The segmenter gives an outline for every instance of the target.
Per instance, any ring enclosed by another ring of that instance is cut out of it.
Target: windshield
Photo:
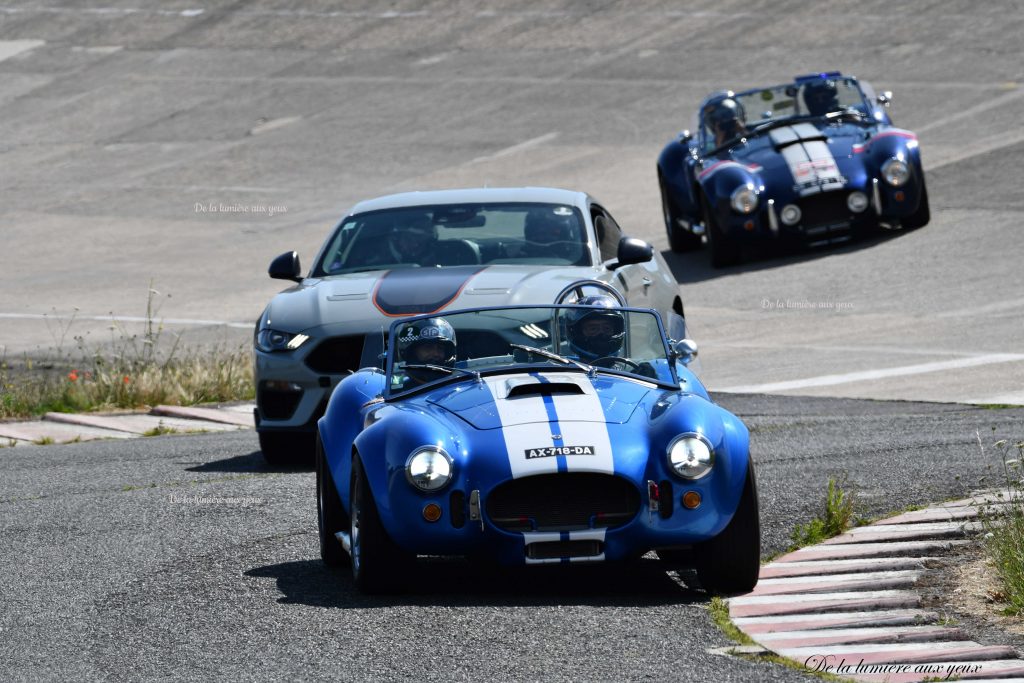
[[[822,117],[834,112],[855,111],[867,117],[872,111],[855,77],[839,77],[800,79],[793,83],[777,85],[709,99],[699,113],[704,152],[708,152],[733,139],[741,137],[764,124],[794,117]],[[722,107],[723,101],[728,107]]]
[[[584,306],[544,306],[478,309],[432,316],[419,316],[394,323],[390,329],[387,369],[389,394],[393,395],[453,379],[473,379],[477,376],[505,372],[531,372],[549,370],[620,374],[656,383],[677,386],[660,319],[654,311]]]
[[[501,203],[497,204],[455,204],[399,208],[359,214],[346,218],[333,235],[313,273],[314,277],[361,271],[399,268],[492,264],[592,265],[585,224],[581,212],[575,206],[535,203]]]

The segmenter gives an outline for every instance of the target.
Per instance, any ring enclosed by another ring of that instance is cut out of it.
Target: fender
[[[866,165],[874,177],[880,179],[878,184],[881,203],[881,214],[903,216],[911,214],[917,210],[923,193],[924,175],[917,136],[912,132],[896,128],[881,130],[862,146],[853,148],[855,153],[865,153],[868,157]],[[893,188],[881,179],[881,165],[890,158],[903,158],[911,168],[912,175],[910,181],[900,188]],[[896,201],[896,192],[903,192],[904,200]]]
[[[692,161],[689,145],[680,135],[675,138],[664,148],[659,157],[657,164],[660,175],[666,188],[673,200],[677,209],[689,220],[694,221],[699,219],[699,204],[693,194],[693,184],[690,178],[692,174]]]
[[[763,183],[755,168],[730,160],[717,160],[703,167],[697,176],[710,208],[717,218],[722,229],[730,231],[741,216],[733,211],[730,204],[731,194],[738,188],[749,183],[756,189],[762,189]],[[759,207],[750,217],[756,218],[763,207]]]

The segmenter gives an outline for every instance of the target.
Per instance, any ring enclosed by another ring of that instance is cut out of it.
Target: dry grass
[[[0,358],[0,418],[28,417],[48,412],[79,412],[118,408],[135,408],[160,404],[190,405],[199,403],[253,399],[254,391],[250,353],[247,347],[201,349],[182,348],[179,336],[165,337],[163,326],[157,319],[157,292],[150,287],[146,310],[146,321],[142,334],[130,334],[118,322],[111,325],[111,343],[102,345],[87,344],[83,337],[71,337],[74,347],[68,350],[68,337],[74,321],[73,315],[65,321],[55,316],[50,322],[55,344],[42,359],[23,358],[20,363]]]
[[[984,542],[986,553],[1000,580],[1001,588],[992,598],[1006,604],[1005,613],[1018,616],[1024,615],[1024,480],[1022,476],[1022,463],[1024,459],[1024,441],[1012,445],[1004,440],[993,444],[1000,458],[1006,483],[1005,504],[998,511],[982,516],[986,531]]]

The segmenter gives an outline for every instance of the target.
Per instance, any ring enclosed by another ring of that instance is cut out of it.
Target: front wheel
[[[361,592],[371,594],[395,592],[400,586],[402,578],[408,575],[404,570],[412,558],[401,551],[388,535],[382,524],[361,460],[354,456],[352,466],[351,495],[351,558],[354,584]]]
[[[919,228],[927,224],[930,220],[930,209],[927,190],[924,179],[922,176],[921,191],[921,196],[917,210],[910,216],[902,221],[903,227],[908,230]]]
[[[735,514],[724,530],[712,539],[696,545],[694,551],[698,579],[707,592],[715,594],[732,594],[749,592],[757,585],[760,565],[760,540],[759,509],[753,460],[748,463],[745,485]]]
[[[670,247],[675,252],[689,252],[698,249],[702,246],[701,236],[696,235],[680,226],[677,212],[667,186],[659,173],[659,181],[662,203],[663,215]]]
[[[317,435],[316,442],[316,478],[318,525],[321,557],[326,564],[332,566],[343,566],[349,564],[349,556],[342,547],[336,536],[338,531],[349,531],[350,521],[345,513],[332,476],[321,440]]]
[[[706,200],[703,209],[703,218],[710,251],[711,264],[715,269],[737,264],[740,260],[740,245],[725,235]]]

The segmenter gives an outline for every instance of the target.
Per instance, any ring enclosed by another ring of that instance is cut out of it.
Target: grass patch
[[[717,596],[712,598],[708,608],[711,615],[712,619],[716,625],[728,638],[741,645],[756,645],[756,643],[746,634],[733,624],[729,616],[728,606],[725,600]]]
[[[814,517],[807,525],[797,525],[790,535],[794,545],[788,550],[794,550],[800,547],[816,544],[840,534],[850,527],[853,521],[854,503],[854,495],[846,490],[845,476],[838,479],[830,477],[824,503],[823,517]]]
[[[52,437],[48,436],[43,436],[33,441],[34,444],[42,446],[45,445],[51,445],[55,443],[55,441]]]
[[[1022,476],[1022,463],[1024,459],[1024,442],[1013,444],[1002,439],[994,444],[1003,468],[1006,489],[1005,504],[998,509],[990,506],[981,517],[985,530],[984,543],[985,551],[995,567],[1001,584],[1001,593],[992,597],[998,601],[1006,603],[1005,614],[1016,616],[1024,615],[1024,480]],[[984,454],[979,435],[979,445]]]
[[[70,335],[76,317],[65,320],[56,317],[47,321],[55,344],[42,359],[23,358],[20,364],[0,357],[0,418],[29,417],[49,412],[79,412],[118,408],[137,408],[162,404],[184,405],[252,399],[255,395],[251,364],[251,353],[247,346],[192,349],[182,346],[179,335],[165,336],[163,325],[158,319],[159,293],[150,287],[147,300],[145,321],[141,334],[131,334],[118,322],[112,323],[110,343],[101,345],[87,343],[84,337]]]
[[[155,427],[146,431],[141,435],[144,437],[151,437],[178,433],[178,429],[164,425],[162,421]]]

